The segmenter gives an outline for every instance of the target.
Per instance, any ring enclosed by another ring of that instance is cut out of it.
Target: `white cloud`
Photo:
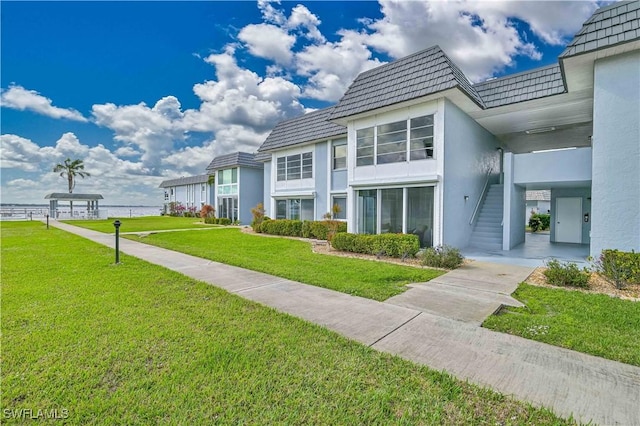
[[[246,44],[251,54],[255,56],[275,61],[280,64],[289,64],[293,56],[291,49],[296,41],[296,37],[290,34],[285,30],[272,24],[261,24],[244,26],[237,37]]]
[[[84,116],[74,109],[70,108],[64,108],[54,107],[52,101],[34,90],[28,90],[21,86],[9,86],[9,89],[2,89],[0,96],[0,102],[3,107],[15,109],[22,111],[28,110],[54,118],[65,118],[69,120],[80,121],[84,122],[88,121]]]
[[[290,29],[301,29],[306,30],[302,32],[304,37],[310,40],[322,43],[326,41],[325,37],[321,33],[317,27],[321,24],[320,19],[312,13],[303,5],[298,4],[292,9],[291,14],[286,23],[286,27]]]
[[[423,1],[400,2],[381,0],[383,18],[368,23],[369,34],[362,34],[362,42],[377,50],[398,58],[438,44],[465,73],[473,81],[482,80],[513,64],[514,58],[520,55],[537,60],[541,58],[541,53],[535,45],[527,41],[514,22],[514,18],[527,22],[533,32],[548,43],[559,44],[566,42],[565,38],[575,33],[596,7],[596,2],[475,1],[457,1],[453,2]]]
[[[133,105],[118,106],[112,103],[93,106],[92,111],[96,124],[109,128],[115,133],[114,139],[132,146],[131,150],[142,152],[141,159],[145,168],[152,170],[159,170],[162,165],[162,160],[173,151],[175,141],[183,141],[185,137],[185,130],[182,126],[183,114],[179,101],[174,96],[168,96],[161,99],[151,108],[144,103]]]
[[[123,160],[101,144],[91,147],[80,142],[74,133],[64,133],[54,146],[40,146],[31,140],[16,135],[6,134],[1,136],[2,198],[11,202],[42,203],[44,194],[54,192],[67,192],[67,181],[52,171],[54,166],[68,157],[82,159],[86,170],[91,176],[84,179],[78,179],[74,192],[94,192],[103,194],[107,204],[134,204],[161,205],[161,191],[157,188],[161,181],[168,178],[184,175],[186,171],[178,167],[163,171],[165,177],[155,176],[142,163]]]
[[[363,37],[356,32],[344,30],[340,32],[341,38],[339,42],[328,42],[308,46],[296,55],[297,74],[308,78],[308,82],[304,89],[304,96],[316,99],[335,102],[342,96],[355,77],[362,72],[382,64],[379,60],[372,58],[372,54],[364,43]]]
[[[210,132],[222,132],[235,126],[244,128],[244,131],[259,135],[273,128],[275,124],[283,119],[301,114],[304,109],[299,102],[300,90],[295,84],[280,77],[261,77],[255,72],[239,67],[234,56],[235,51],[232,46],[227,46],[225,52],[211,55],[204,60],[215,67],[217,80],[208,81],[194,86],[194,92],[203,102],[198,110],[186,110],[184,116],[183,127],[191,131]],[[257,149],[259,142],[252,149]]]
[[[2,106],[23,111],[28,110],[57,119],[62,118],[77,121],[84,122],[88,121],[81,113],[74,109],[68,109],[56,107],[52,105],[52,100],[43,96],[36,91],[27,89],[18,85],[13,85],[6,89],[2,89],[0,96],[0,102]]]

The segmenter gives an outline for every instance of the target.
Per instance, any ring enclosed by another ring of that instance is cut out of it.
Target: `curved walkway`
[[[573,416],[577,421],[601,424],[640,425],[640,368],[481,328],[473,322],[465,322],[407,307],[357,297],[191,256],[157,247],[122,239],[119,246],[122,252],[225,289],[230,292],[326,327],[378,350],[391,353],[438,370],[444,370],[457,377],[551,409],[560,416]],[[54,221],[52,225],[110,247],[114,246],[114,236]],[[495,275],[496,265],[478,263],[472,277]]]

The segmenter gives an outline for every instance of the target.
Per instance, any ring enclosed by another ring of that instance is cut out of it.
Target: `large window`
[[[346,142],[335,142],[332,147],[333,151],[332,155],[333,161],[333,167],[332,165],[333,170],[337,170],[346,169],[347,165],[347,146]]]
[[[434,187],[407,187],[405,188],[379,189],[357,191],[357,232],[366,234],[385,233],[404,233],[417,235],[422,248],[432,246],[433,240],[434,192]]]
[[[231,168],[233,169],[219,170],[218,173],[218,178],[216,184],[218,188],[218,195],[229,195],[238,193],[238,168]]]
[[[358,191],[358,232],[365,234],[377,234],[377,190],[366,190],[364,191]]]
[[[282,199],[276,200],[276,219],[307,220],[314,220],[314,199],[309,199],[292,198],[290,199]]]
[[[346,196],[334,196],[332,200],[332,213],[334,206],[338,206],[338,212],[333,215],[333,219],[346,220],[347,199]]]
[[[357,130],[356,135],[356,166],[361,166],[392,163],[433,158],[434,152],[434,115],[429,115]]]
[[[403,188],[397,188],[395,189],[388,189],[380,190],[381,200],[381,215],[380,219],[381,223],[380,233],[402,233],[403,229]]]
[[[238,220],[238,199],[236,195],[231,197],[222,197],[218,199],[218,218],[227,218],[234,222]]]
[[[312,152],[306,152],[306,153],[291,155],[284,157],[278,157],[276,163],[277,167],[276,174],[277,181],[305,179],[312,178],[313,176],[313,156]]]
[[[374,144],[375,138],[374,127],[362,129],[356,131],[356,166],[374,165]]]

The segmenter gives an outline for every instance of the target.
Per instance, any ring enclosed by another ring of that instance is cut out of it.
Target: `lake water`
[[[2,205],[0,208],[0,219],[5,220],[13,220],[40,219],[45,218],[48,213],[52,218],[47,205],[21,205],[17,206],[7,205]],[[100,205],[100,218],[113,218],[118,217],[123,218],[149,216],[160,216],[162,206],[104,206]],[[82,219],[87,217],[86,205],[81,202],[79,206],[74,204],[74,218]],[[58,209],[59,219],[67,219],[71,218],[69,205],[61,205]]]

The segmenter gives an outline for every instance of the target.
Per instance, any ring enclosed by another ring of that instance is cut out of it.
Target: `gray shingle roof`
[[[529,190],[531,191],[526,191],[526,200],[529,201],[550,201],[551,199],[551,191],[549,190]]]
[[[52,193],[46,195],[44,199],[50,199],[62,201],[69,201],[67,200],[73,201],[78,200],[82,201],[93,200],[100,200],[104,197],[100,194],[92,194],[70,193]]]
[[[599,9],[584,23],[582,28],[575,36],[564,51],[560,56],[561,59],[594,51],[613,46],[622,43],[640,39],[640,0],[621,2],[610,5]]]
[[[329,107],[278,123],[258,150],[260,152],[283,148],[291,146],[348,134],[346,127],[327,121],[333,107]]]
[[[255,155],[255,161],[259,162],[263,162],[270,161],[272,157],[270,153],[266,152],[260,152]]]
[[[250,153],[242,152],[236,152],[234,153],[218,156],[214,158],[207,168],[208,171],[218,170],[233,167],[263,168],[263,164],[255,161],[255,155]]]
[[[563,93],[566,92],[559,65],[553,65],[495,79],[476,84],[473,87],[482,98],[486,107],[491,108]]]
[[[205,174],[204,175],[200,175],[184,177],[168,180],[163,181],[159,186],[161,188],[173,187],[178,186],[193,184],[201,183],[205,183],[209,180],[209,175]]]
[[[425,96],[457,87],[482,108],[484,103],[462,72],[445,54],[438,45],[430,48],[362,73],[357,77],[331,113],[331,119],[341,118],[405,101]]]

